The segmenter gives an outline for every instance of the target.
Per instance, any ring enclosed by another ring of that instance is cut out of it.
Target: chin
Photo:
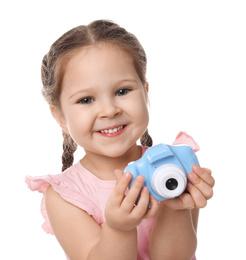
[[[118,147],[120,146],[111,147],[107,147],[107,150],[105,151],[105,155],[109,157],[116,158],[123,156],[130,152],[131,154],[132,149],[136,144],[133,145],[125,146],[120,145],[122,146]]]
[[[107,153],[106,151],[105,156],[115,158],[123,156],[125,153],[125,151],[119,150],[113,149],[115,150],[107,150]]]

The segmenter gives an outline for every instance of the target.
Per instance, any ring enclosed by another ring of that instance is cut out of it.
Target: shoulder
[[[75,164],[59,175],[53,176],[56,181],[49,181],[49,185],[45,193],[45,206],[47,213],[55,208],[58,212],[59,207],[63,207],[70,208],[74,206],[84,212],[88,215],[93,217],[98,224],[100,224],[103,222],[102,218],[102,214],[95,198],[96,194],[95,193],[96,188],[93,187],[93,183],[87,176],[83,169],[79,168],[79,164]]]
[[[52,185],[49,185],[46,190],[45,195],[45,205],[50,205],[50,203],[58,201],[64,201],[58,193],[53,189]]]
[[[45,207],[50,221],[52,222],[53,216],[57,216],[55,217],[62,216],[60,217],[64,216],[67,212],[67,209],[73,209],[76,207],[70,203],[62,198],[60,194],[57,191],[56,192],[50,184],[47,189],[44,196],[45,202]],[[82,211],[81,208],[80,211]]]
[[[64,215],[63,212],[66,212],[66,208],[70,207],[71,204],[62,198],[60,194],[53,189],[52,185],[50,185],[46,190],[45,195],[44,193],[44,198],[46,211],[48,215],[49,219],[51,223],[52,229],[53,227],[52,222],[53,217],[57,215],[57,213]]]
[[[87,174],[81,166],[80,168],[80,162],[72,166],[62,173],[54,175],[46,175],[33,177],[31,176],[26,176],[25,182],[27,183],[28,188],[33,191],[37,191],[44,194],[44,198],[41,202],[41,212],[45,220],[42,226],[45,232],[53,234],[53,231],[49,222],[48,213],[47,211],[51,212],[52,208],[56,208],[57,211],[59,207],[63,208],[66,204],[68,208],[71,205],[75,206],[85,212],[91,217],[91,215],[98,224],[103,224],[103,215],[97,202],[96,198],[97,188],[91,179],[89,174]]]
[[[45,203],[46,209],[51,226],[56,237],[60,243],[66,253],[70,256],[81,256],[85,257],[88,253],[90,249],[94,246],[97,241],[101,231],[100,227],[92,217],[88,215],[85,211],[77,207],[66,201],[50,186],[46,189],[45,198]],[[84,244],[83,248],[78,244],[80,243]]]

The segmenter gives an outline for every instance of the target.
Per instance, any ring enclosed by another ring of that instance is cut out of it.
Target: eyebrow
[[[78,91],[74,93],[68,98],[69,100],[75,96],[82,93],[86,93],[90,92],[93,88],[85,88],[87,89],[83,89]],[[129,82],[137,83],[138,84],[137,80],[133,79],[122,79],[124,80],[120,80],[115,83],[116,84],[120,84],[124,83]]]
[[[90,91],[92,89],[88,88],[87,89],[83,89],[78,91],[74,93],[68,98],[69,100],[75,96],[84,92],[85,92],[85,93]]]

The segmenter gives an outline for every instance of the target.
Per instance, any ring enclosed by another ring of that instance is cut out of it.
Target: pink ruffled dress
[[[80,162],[78,162],[59,175],[48,175],[36,177],[26,176],[25,180],[29,188],[33,191],[38,191],[43,194],[43,197],[41,203],[41,212],[44,218],[44,222],[42,226],[44,231],[50,234],[54,234],[47,215],[44,200],[44,195],[49,184],[53,186],[52,187],[63,199],[85,211],[102,227],[105,220],[104,211],[106,203],[111,193],[115,186],[116,182],[115,180],[109,181],[102,180],[98,178],[82,166]],[[151,219],[143,220],[138,227],[138,260],[149,260],[148,247],[150,234],[154,220],[154,218]],[[195,141],[190,136],[183,132],[180,132],[173,145],[184,144],[192,146],[194,151],[198,151],[199,147]],[[148,147],[142,147],[142,152],[143,154]]]

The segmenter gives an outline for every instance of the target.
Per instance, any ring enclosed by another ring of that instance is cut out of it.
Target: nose
[[[111,101],[106,101],[108,102],[102,102],[102,104],[100,106],[100,111],[98,115],[98,116],[100,119],[107,118],[114,118],[116,116],[120,115],[122,110],[121,109],[115,102]]]

